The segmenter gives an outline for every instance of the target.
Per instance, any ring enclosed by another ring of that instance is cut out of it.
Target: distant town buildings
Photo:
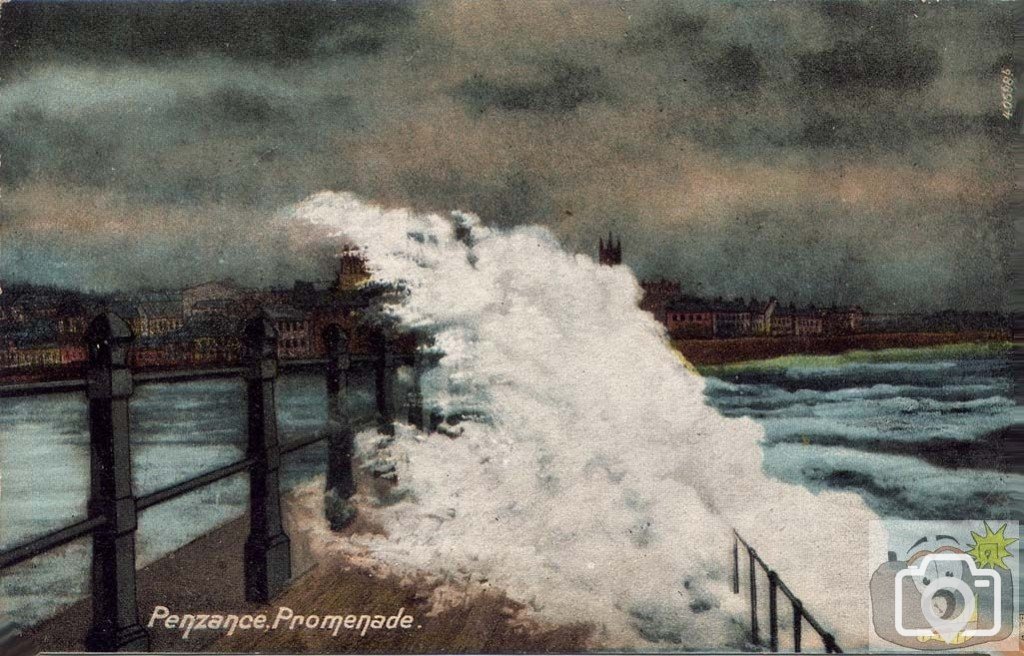
[[[243,295],[243,289],[230,280],[206,282],[195,286],[183,289],[180,293],[181,310],[186,318],[197,314],[218,313],[221,309],[241,299]]]
[[[369,304],[366,283],[371,279],[361,253],[351,248],[342,252],[334,281],[325,282],[296,281],[292,288],[253,289],[225,280],[210,281],[180,290],[150,290],[106,295],[88,294],[69,290],[29,285],[7,285],[0,297],[0,375],[81,366],[88,358],[83,338],[90,319],[102,311],[112,311],[127,321],[135,336],[130,354],[132,367],[152,369],[180,367],[210,367],[237,363],[240,357],[242,321],[260,308],[265,309],[278,331],[278,356],[283,359],[304,359],[322,356],[325,352],[322,334],[328,325],[335,324],[354,334],[363,309]]]
[[[707,339],[763,336],[794,337],[846,335],[870,332],[1005,330],[1007,318],[999,313],[959,313],[950,311],[932,314],[868,314],[859,305],[826,307],[785,305],[777,300],[706,298],[685,294],[679,281],[659,279],[640,281],[643,292],[640,307],[666,326],[668,333],[675,339]],[[599,239],[598,260],[601,265],[614,266],[621,264],[621,239],[609,234],[607,241]]]
[[[383,292],[368,284],[371,279],[363,252],[350,246],[339,255],[336,273],[332,281],[296,281],[292,287],[261,289],[244,287],[230,280],[211,281],[178,290],[146,290],[104,296],[35,285],[5,285],[0,296],[0,377],[75,369],[88,359],[83,338],[89,321],[100,312],[112,310],[128,322],[135,336],[130,355],[132,366],[145,369],[222,366],[239,362],[241,323],[259,309],[266,310],[278,331],[278,357],[288,360],[317,358],[325,354],[324,331],[330,325],[340,325],[348,334],[353,348],[370,348],[358,326],[372,297],[380,299]],[[800,307],[775,300],[709,298],[687,295],[677,280],[642,280],[643,296],[639,307],[655,315],[674,339],[722,339],[744,337],[810,337],[877,332],[1008,332],[1009,318],[997,312],[942,312],[927,314],[868,313],[858,306]],[[611,234],[598,242],[598,261],[605,266],[622,264],[622,241]]]
[[[644,292],[640,305],[641,309],[652,313],[660,322],[667,323],[666,309],[669,303],[675,299],[682,297],[681,284],[677,281],[670,281],[663,279],[652,281],[640,281]]]

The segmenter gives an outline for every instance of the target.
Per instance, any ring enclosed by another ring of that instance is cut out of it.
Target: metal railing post
[[[751,621],[751,640],[753,644],[759,644],[759,629],[757,609],[757,593],[756,570],[756,555],[754,550],[748,546],[749,567],[750,581]]]
[[[778,652],[778,622],[777,605],[778,577],[775,571],[772,570],[768,572],[769,588],[768,600],[769,604],[769,650],[772,652]]]
[[[792,599],[793,621],[793,632],[794,652],[801,653],[802,625],[803,614],[802,609],[802,603],[796,599]]]
[[[418,429],[422,430],[426,427],[429,432],[429,427],[424,419],[424,411],[422,391],[423,357],[418,348],[415,348],[413,358],[411,389],[408,394],[408,420],[411,425]]]
[[[327,465],[325,499],[325,513],[332,530],[340,530],[354,519],[356,512],[355,506],[349,501],[356,491],[356,487],[352,464],[354,452],[354,437],[347,404],[348,374],[350,363],[348,340],[342,329],[336,325],[329,325],[323,333],[328,355],[326,378],[328,409]]]
[[[737,595],[739,592],[739,580],[740,576],[739,571],[739,538],[734,530],[734,535],[732,551],[733,563],[733,592]]]
[[[145,651],[149,649],[149,636],[139,622],[137,609],[135,535],[137,528],[137,508],[132,486],[129,413],[129,398],[133,392],[132,375],[128,362],[129,351],[133,336],[131,329],[121,318],[111,313],[103,313],[91,322],[85,337],[89,354],[87,389],[91,460],[90,516],[103,516],[107,521],[93,532],[91,584],[93,621],[86,643],[90,651]]]
[[[280,452],[275,404],[275,381],[277,374],[277,331],[267,314],[261,311],[246,322],[244,330],[248,408],[248,455],[255,461],[250,470],[250,531],[244,548],[246,600],[265,603],[282,591],[291,575],[290,542],[282,527],[279,480]]]
[[[395,357],[392,337],[387,330],[382,330],[377,334],[376,391],[376,400],[378,415],[378,432],[387,435],[394,435],[395,431],[394,423],[396,414],[394,393],[395,375]]]

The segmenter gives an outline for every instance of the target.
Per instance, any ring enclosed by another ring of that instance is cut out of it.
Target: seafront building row
[[[711,338],[731,338],[747,336],[797,336],[854,334],[864,329],[865,312],[859,306],[820,308],[812,306],[798,308],[795,304],[781,305],[774,296],[766,301],[718,298],[710,299],[684,294],[681,283],[664,279],[640,281],[644,292],[640,307],[651,313],[665,325],[671,337],[676,339]],[[598,263],[607,266],[619,266],[622,262],[622,242],[609,234],[607,242],[602,238],[598,245]]]
[[[113,311],[129,324],[135,336],[131,353],[131,366],[142,368],[202,367],[237,363],[240,355],[240,326],[243,319],[259,309],[265,310],[273,321],[278,334],[277,355],[283,359],[307,359],[325,354],[324,328],[338,324],[353,334],[372,293],[366,286],[369,279],[361,254],[351,250],[341,255],[335,280],[327,282],[296,281],[291,288],[253,289],[228,280],[212,281],[178,290],[149,290],[106,296],[38,286],[8,287],[0,297],[0,372],[79,366],[88,357],[82,340],[90,318],[103,311]]]
[[[112,295],[100,295],[32,285],[8,286],[0,295],[0,375],[78,367],[88,357],[82,340],[89,320],[101,311],[112,311],[126,320],[133,330],[132,367],[146,368],[203,367],[237,363],[240,353],[240,321],[261,307],[271,315],[278,333],[278,356],[283,359],[310,359],[324,355],[323,330],[330,324],[340,325],[358,340],[357,325],[372,297],[365,260],[357,249],[342,252],[333,281],[296,281],[292,287],[263,289],[248,288],[229,280],[211,281],[181,289],[146,290]],[[707,298],[686,294],[678,281],[642,280],[643,296],[640,306],[663,323],[672,339],[723,339],[745,337],[806,337],[881,332],[939,331],[1006,331],[1007,317],[997,313],[944,312],[927,315],[868,313],[858,306],[802,307],[770,300]],[[622,244],[610,238],[599,242],[599,263],[610,266],[622,264]]]
[[[650,312],[663,323],[673,338],[727,338],[749,336],[786,336],[845,335],[864,332],[870,321],[861,307],[853,306],[818,308],[814,306],[798,307],[793,303],[782,306],[774,296],[766,301],[722,298],[707,299],[684,295],[678,283],[660,280],[641,282],[645,294],[640,307]]]
[[[868,312],[858,305],[818,307],[814,305],[798,306],[792,302],[785,304],[774,297],[765,300],[716,297],[706,298],[686,293],[680,282],[663,279],[640,281],[643,292],[640,307],[651,313],[664,324],[672,339],[723,339],[745,337],[797,337],[850,335],[864,333],[1001,331],[1008,331],[1008,318],[1001,313],[991,312],[886,313]],[[607,241],[600,239],[598,246],[598,263],[607,266],[621,266],[623,250],[621,240],[609,234]]]

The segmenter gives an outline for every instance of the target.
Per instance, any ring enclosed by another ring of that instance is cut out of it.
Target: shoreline
[[[870,333],[834,336],[747,337],[724,339],[681,339],[671,340],[672,346],[697,368],[767,360],[788,356],[818,356],[839,355],[852,351],[880,351],[894,349],[912,349],[961,344],[992,344],[1009,343],[1009,335],[988,332],[916,333]]]

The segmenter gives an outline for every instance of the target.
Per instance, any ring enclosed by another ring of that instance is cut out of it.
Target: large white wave
[[[547,230],[535,226],[493,231],[468,214],[438,215],[383,209],[344,193],[320,193],[295,206],[288,214],[311,231],[364,246],[375,278],[403,282],[410,292],[393,310],[403,324],[431,330],[444,357],[423,381],[427,404],[445,413],[468,413],[457,438],[422,434],[402,426],[387,452],[396,462],[405,500],[370,510],[387,529],[389,537],[358,536],[355,543],[398,569],[419,569],[495,585],[552,621],[593,621],[604,646],[740,647],[747,633],[746,599],[731,592],[731,528],[737,528],[846,647],[867,643],[867,534],[872,514],[854,494],[810,491],[766,477],[762,471],[761,430],[750,420],[725,418],[705,404],[702,379],[679,362],[654,317],[637,309],[640,288],[629,268],[600,266],[587,256],[567,254]],[[456,239],[457,226],[471,226],[470,240]]]

